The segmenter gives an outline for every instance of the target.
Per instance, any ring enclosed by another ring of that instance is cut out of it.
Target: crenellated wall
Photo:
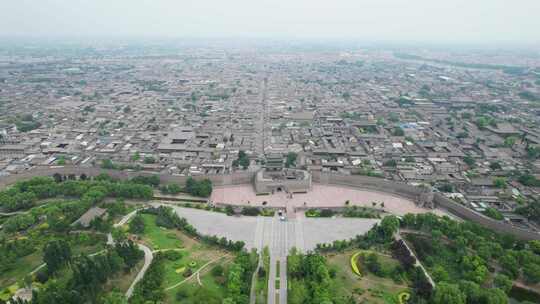
[[[29,179],[35,176],[51,176],[57,173],[64,175],[74,174],[78,176],[84,173],[88,176],[96,176],[102,173],[108,174],[112,177],[123,180],[142,175],[145,176],[158,175],[162,183],[185,183],[188,177],[184,176],[135,171],[131,172],[126,171],[110,170],[91,167],[61,166],[63,167],[50,167],[38,168],[18,174],[0,177],[0,188],[14,183],[19,180]],[[328,173],[322,173],[317,171],[312,173],[312,181],[315,183],[346,186],[383,192],[390,193],[410,199],[416,200],[421,192],[420,188],[403,183],[372,177],[356,175],[343,175]],[[440,194],[436,193],[434,196],[434,201],[436,205],[464,219],[473,221],[498,232],[511,234],[520,239],[529,240],[540,240],[540,234],[532,231],[522,229],[503,222],[492,219],[474,211]],[[228,175],[195,176],[195,179],[209,178],[215,186],[239,185],[244,184],[252,184],[255,172],[236,172]]]
[[[460,204],[438,193],[434,195],[435,204],[439,207],[443,208],[460,217],[477,223],[500,233],[511,234],[520,239],[527,240],[540,240],[540,234],[529,230],[525,230],[515,226],[499,221],[495,220],[475,211]]]
[[[392,193],[415,201],[421,193],[421,189],[404,183],[400,183],[379,178],[359,175],[344,175],[328,173],[312,172],[312,182],[324,184],[349,186],[352,187],[378,191]]]

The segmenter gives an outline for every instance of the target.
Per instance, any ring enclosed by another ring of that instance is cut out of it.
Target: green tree
[[[465,295],[467,304],[472,304],[481,303],[483,295],[483,291],[478,284],[470,281],[463,280],[459,282],[459,287],[462,293]]]
[[[464,162],[470,167],[474,167],[476,163],[475,159],[469,155],[466,155],[463,159]]]
[[[249,166],[250,162],[248,157],[244,150],[240,150],[238,153],[238,155],[237,159],[233,161],[232,165],[234,166],[232,167],[237,167],[241,166],[243,169],[247,169]]]
[[[378,276],[382,276],[383,275],[382,271],[382,267],[380,262],[376,253],[369,253],[366,257],[364,262],[369,271]]]
[[[432,275],[434,280],[437,282],[449,281],[449,276],[447,270],[446,272],[445,268],[440,265],[436,265],[433,269]]]
[[[147,164],[152,164],[156,163],[156,159],[152,156],[145,156],[143,160],[144,163]]]
[[[57,272],[60,268],[70,262],[72,253],[71,252],[71,248],[65,240],[60,239],[51,241],[45,245],[43,252],[43,260],[47,266],[47,270],[49,274],[53,274]]]
[[[497,188],[502,189],[507,189],[506,178],[502,177],[498,177],[493,180],[493,185]]]
[[[465,295],[462,293],[457,285],[444,282],[438,284],[434,294],[433,293],[432,302],[434,304],[465,304],[466,300]]]
[[[288,302],[291,304],[302,304],[307,303],[306,300],[307,300],[309,296],[309,292],[305,285],[301,281],[294,279],[290,281],[290,290],[288,296]]]
[[[523,274],[526,281],[531,284],[535,284],[539,282],[540,282],[540,265],[538,264],[533,263],[529,263],[523,267]]]
[[[454,188],[452,184],[448,183],[444,183],[437,187],[440,191],[450,193],[454,191]]]
[[[507,137],[504,141],[504,145],[507,147],[512,148],[515,144],[517,140],[517,137],[513,136],[509,136],[511,137]]]
[[[386,236],[390,236],[394,234],[398,230],[400,223],[399,225],[399,220],[396,216],[390,215],[384,217],[381,222],[380,225]]]
[[[503,220],[504,218],[504,217],[501,212],[500,213],[497,209],[490,207],[489,207],[485,209],[483,213],[489,217],[498,220]]]
[[[530,146],[526,149],[527,153],[527,157],[531,159],[536,159],[540,158],[540,147],[536,146],[538,147],[532,146]]]
[[[506,293],[509,293],[510,289],[511,290],[513,283],[511,279],[507,276],[503,274],[497,274],[494,279],[493,282],[494,287],[502,290]]]
[[[508,298],[506,294],[501,289],[497,288],[483,290],[481,299],[481,303],[492,304],[508,304]]]
[[[294,152],[290,152],[287,154],[285,166],[288,168],[296,166],[297,155],[298,154]]]
[[[128,304],[128,302],[124,295],[120,293],[116,292],[111,292],[110,294],[106,295],[103,299],[103,304]]]
[[[482,130],[483,129],[489,124],[487,123],[489,123],[487,118],[482,116],[482,117],[477,118],[476,122],[475,122],[478,128]]]
[[[144,220],[141,215],[137,215],[130,221],[129,226],[129,230],[131,233],[138,234],[143,234],[145,230],[145,225]]]
[[[494,170],[498,170],[502,169],[502,167],[500,163],[501,162],[496,161],[495,162],[491,162],[489,166],[490,168],[490,169]]]
[[[531,240],[533,241],[529,241],[528,246],[529,244],[529,247],[535,254],[540,255],[540,241],[538,240]]]
[[[135,152],[131,158],[132,161],[136,161],[140,160],[140,154],[139,152]]]
[[[101,168],[106,169],[116,169],[116,165],[114,164],[113,164],[112,160],[108,159],[103,159],[101,163]]]
[[[393,130],[392,135],[395,136],[404,136],[405,134],[405,133],[403,129],[399,127],[395,127]]]
[[[469,120],[472,116],[472,114],[467,112],[463,112],[461,115],[462,119],[467,120]]]
[[[504,273],[513,279],[517,278],[519,274],[519,265],[517,260],[515,256],[510,252],[506,252],[504,255],[499,258],[499,263],[503,269]]]

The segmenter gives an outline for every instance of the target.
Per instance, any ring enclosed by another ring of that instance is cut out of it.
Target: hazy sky
[[[315,0],[13,0],[0,0],[0,36],[124,36],[147,37],[258,37],[293,38],[348,38],[371,41],[393,41],[489,43],[510,42],[536,44],[540,43],[540,0],[329,0],[325,1]]]

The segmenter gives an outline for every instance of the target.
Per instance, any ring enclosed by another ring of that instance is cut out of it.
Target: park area
[[[400,262],[381,250],[361,250],[350,247],[344,250],[331,250],[324,254],[316,253],[309,253],[305,254],[292,249],[287,261],[289,286],[288,299],[288,304],[295,304],[330,301],[335,304],[365,303],[392,304],[405,304],[410,299],[411,293],[409,274],[405,271]]]
[[[30,254],[14,260],[14,262],[7,271],[1,273],[0,278],[0,300],[7,300],[16,291],[20,288],[24,287],[23,282],[26,278],[36,274],[44,267],[43,255],[42,251],[37,250]],[[105,244],[106,238],[102,235],[82,234],[74,234],[63,237],[66,242],[71,245],[73,255],[86,254],[92,254],[100,252],[105,248]],[[34,235],[31,242],[45,244],[53,239],[52,237],[44,235]],[[22,247],[24,243],[30,244],[28,236],[20,236],[15,242],[17,245]],[[54,239],[59,239],[56,236]]]
[[[399,273],[400,263],[388,255],[367,250],[355,251],[326,255],[330,269],[335,269],[335,277],[334,282],[339,294],[350,295],[359,303],[401,304],[399,300],[400,295],[405,298],[409,288],[406,277]],[[356,274],[351,263],[356,263],[357,269],[361,275]],[[373,257],[375,257],[376,262],[373,262]]]
[[[139,235],[140,241],[152,249],[154,255],[161,254],[165,257],[163,264],[163,288],[166,294],[165,303],[221,303],[221,300],[227,296],[227,274],[232,263],[237,254],[219,247],[206,244],[192,237],[177,229],[170,229],[156,225],[156,215],[148,214],[141,214],[144,221],[144,232]]]

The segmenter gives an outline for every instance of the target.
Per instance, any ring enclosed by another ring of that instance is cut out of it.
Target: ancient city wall
[[[35,176],[51,176],[56,173],[64,175],[74,174],[78,176],[84,173],[88,176],[96,176],[103,173],[110,175],[112,177],[123,180],[142,175],[146,176],[158,174],[163,183],[185,183],[188,177],[146,172],[109,170],[92,167],[84,167],[64,166],[62,167],[49,167],[39,168],[12,175],[0,177],[0,188],[14,183],[19,180],[28,179]],[[422,190],[418,188],[404,183],[400,183],[372,177],[355,175],[343,175],[328,173],[312,172],[312,181],[315,183],[346,186],[365,189],[390,193],[408,198],[415,201]],[[447,198],[440,194],[435,194],[434,199],[436,205],[462,218],[473,221],[501,233],[508,233],[525,240],[531,240],[535,239],[540,240],[540,234],[530,231],[521,229],[503,222],[494,220],[463,206],[458,203]],[[216,175],[195,177],[195,179],[209,178],[215,186],[221,186],[247,184],[251,184],[254,177],[254,172],[237,172],[229,175]]]
[[[313,182],[324,184],[339,185],[365,189],[389,193],[408,198],[412,200],[416,200],[421,191],[419,188],[404,183],[400,183],[379,178],[357,175],[344,175],[328,173],[313,172],[312,178]]]
[[[188,177],[184,176],[137,171],[124,171],[104,169],[93,167],[61,166],[63,167],[51,167],[37,168],[29,171],[25,171],[18,174],[0,177],[0,187],[4,187],[20,180],[29,179],[36,176],[51,176],[57,173],[67,176],[72,174],[78,176],[82,174],[89,176],[96,176],[103,173],[117,179],[124,180],[139,176],[147,176],[158,175],[162,183],[185,183]],[[232,174],[226,175],[196,176],[195,179],[209,178],[215,186],[237,185],[242,184],[251,184],[253,177],[253,172],[237,172]]]
[[[460,217],[480,224],[491,229],[501,233],[511,234],[520,239],[527,240],[540,240],[540,234],[527,230],[522,229],[503,222],[492,219],[486,216],[464,206],[440,194],[436,193],[434,196],[434,200],[437,206],[443,208]]]

